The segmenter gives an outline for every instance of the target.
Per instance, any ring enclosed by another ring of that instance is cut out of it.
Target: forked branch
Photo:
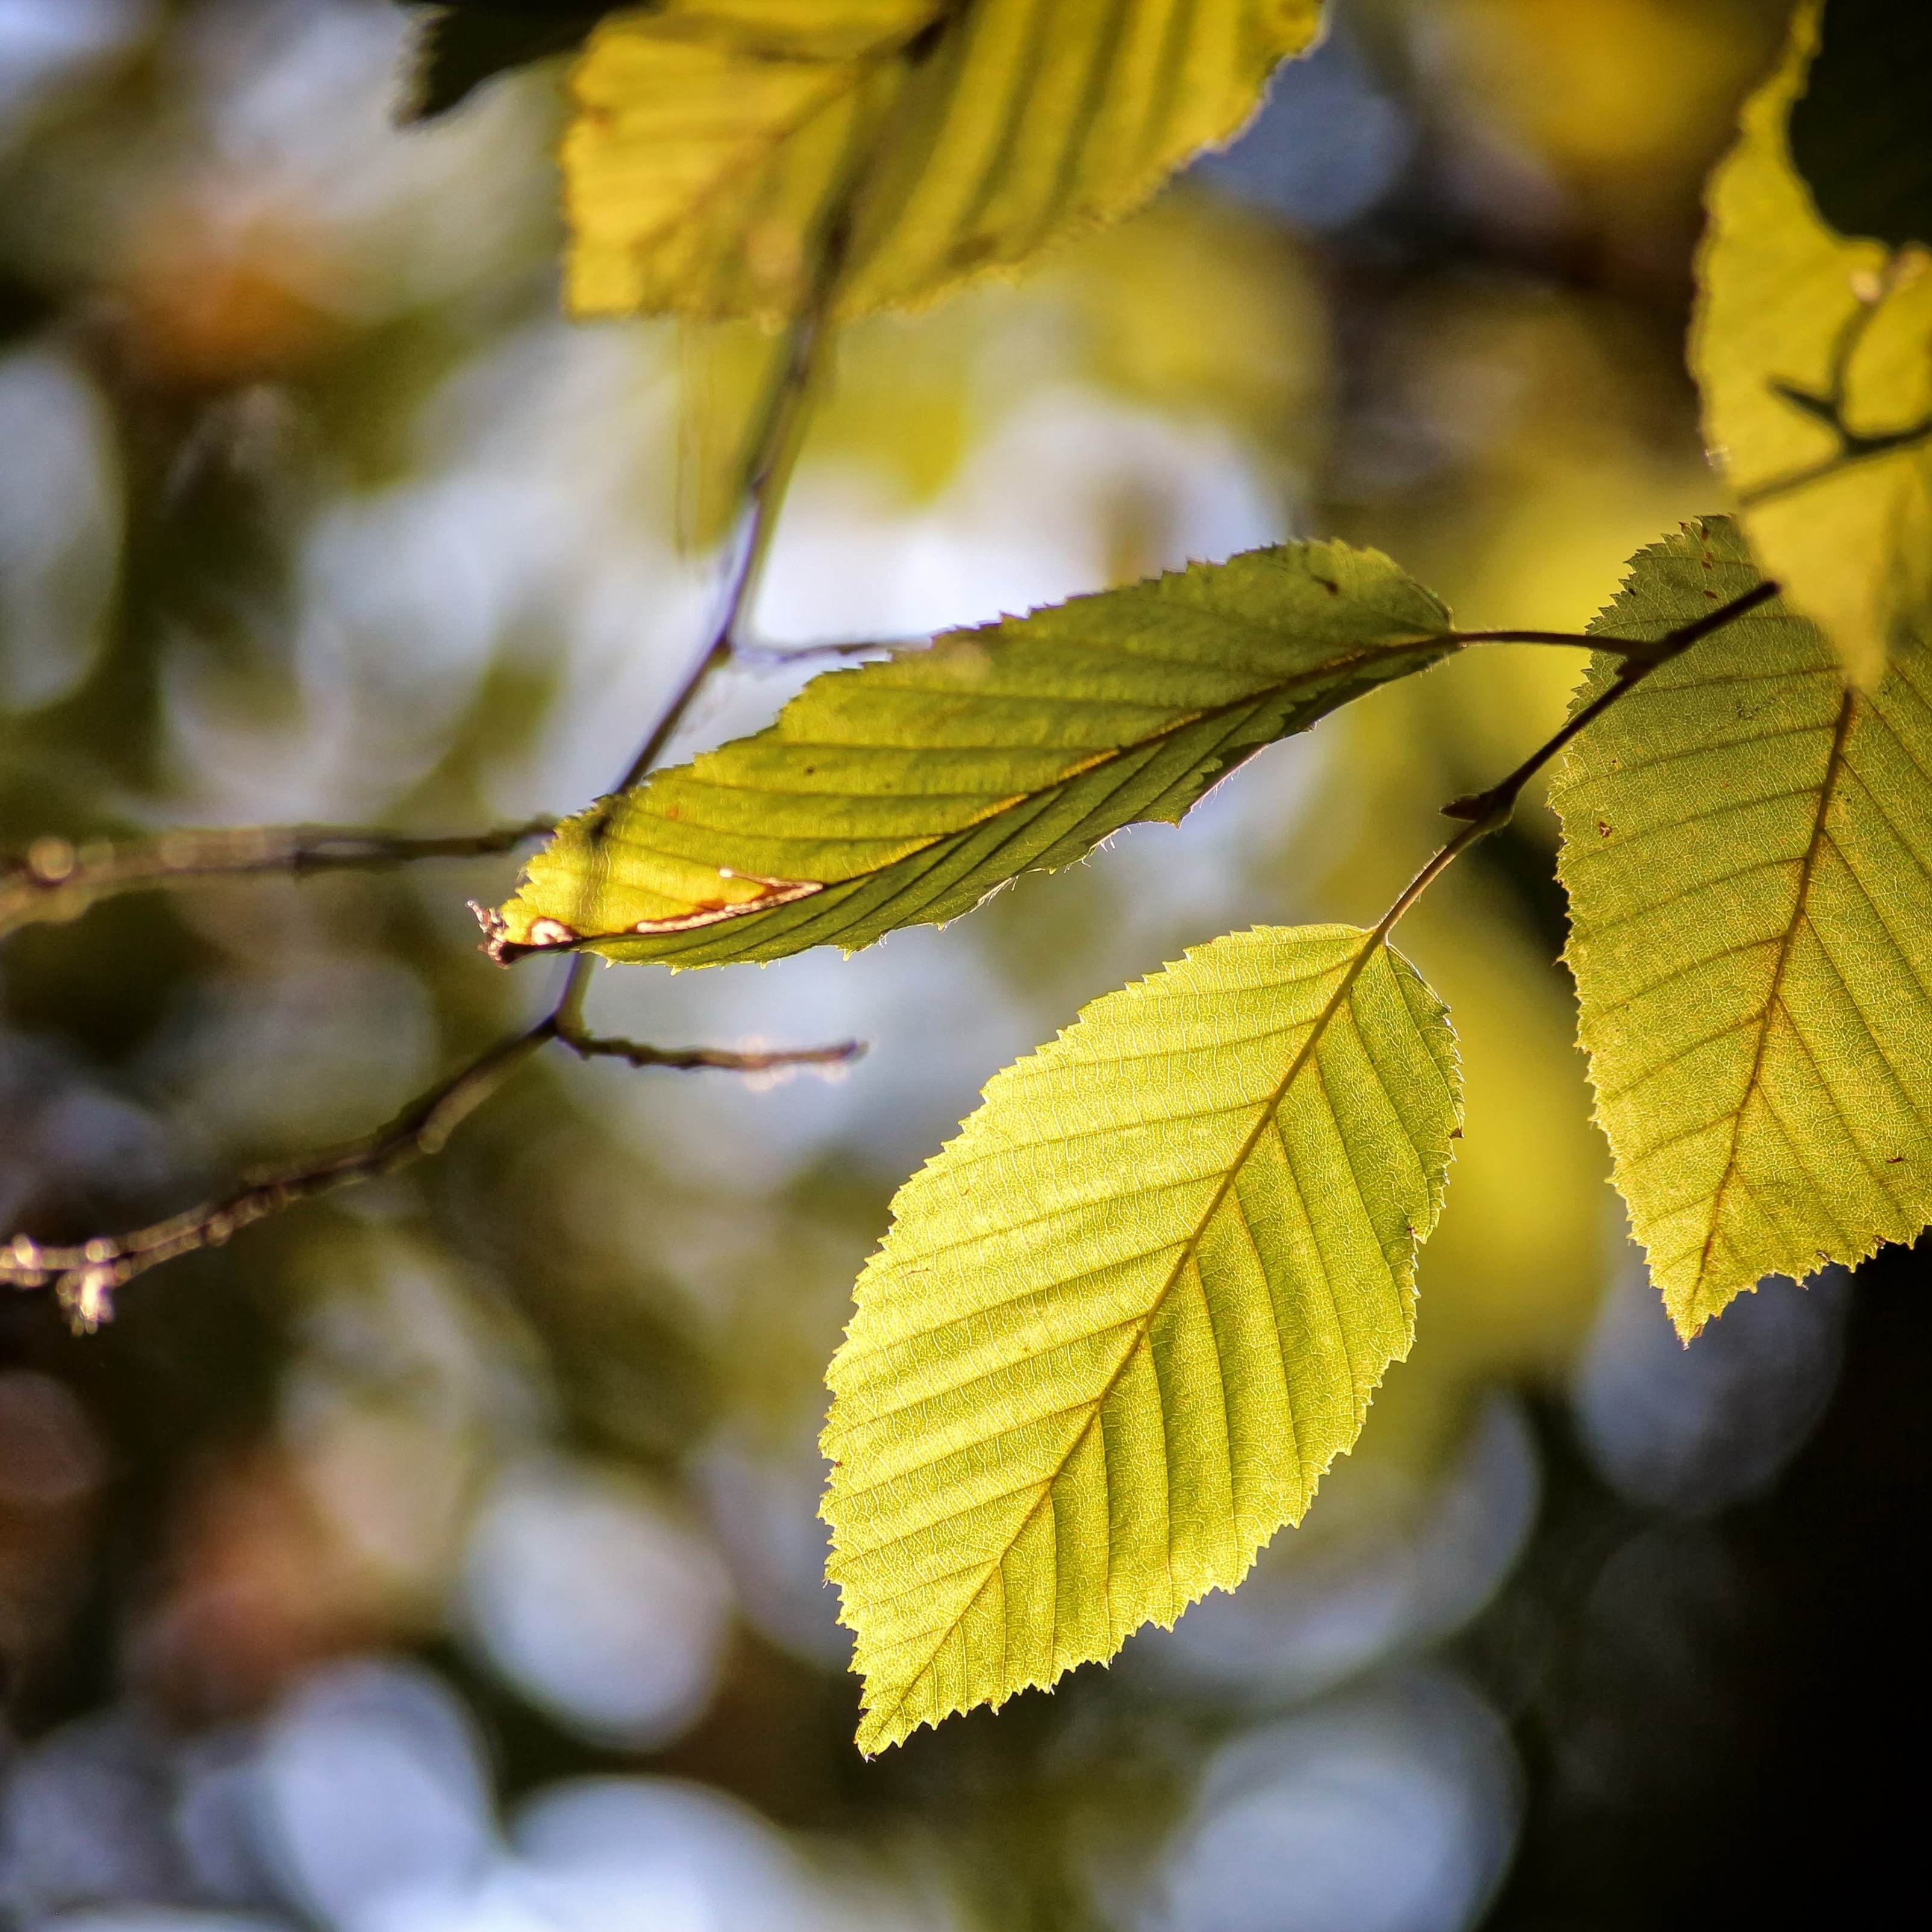
[[[1463,828],[1435,854],[1395,900],[1374,930],[1376,938],[1384,939],[1436,878],[1474,844],[1508,824],[1523,790],[1538,771],[1597,718],[1658,668],[1708,637],[1778,595],[1780,586],[1768,580],[1653,643],[1609,639],[1606,647],[1623,652],[1622,662],[1610,684],[1496,784],[1479,793],[1454,799],[1441,808],[1444,816],[1466,821]]]
[[[440,1150],[451,1132],[532,1054],[554,1040],[584,1056],[620,1057],[636,1066],[725,1070],[756,1075],[796,1066],[825,1066],[850,1061],[864,1051],[856,1040],[814,1048],[735,1052],[711,1048],[667,1049],[576,1032],[554,1011],[526,1032],[502,1041],[414,1102],[387,1126],[364,1140],[309,1157],[298,1166],[255,1176],[230,1196],[118,1237],[97,1237],[76,1246],[43,1244],[20,1234],[0,1250],[0,1283],[26,1291],[52,1285],[58,1302],[76,1331],[92,1333],[112,1315],[114,1292],[152,1267],[204,1248],[220,1246],[242,1228],[302,1201],[355,1184],[382,1178]]]
[[[149,1268],[198,1250],[221,1245],[242,1228],[307,1198],[390,1174],[440,1149],[451,1132],[539,1048],[557,1040],[583,1058],[618,1058],[637,1067],[728,1070],[756,1076],[795,1066],[831,1066],[852,1061],[864,1051],[857,1040],[804,1048],[739,1052],[712,1048],[666,1048],[588,1033],[581,1021],[590,962],[573,958],[552,1010],[528,1030],[500,1041],[422,1096],[372,1137],[256,1179],[221,1199],[123,1235],[97,1237],[77,1246],[44,1245],[22,1234],[0,1249],[0,1283],[28,1290],[52,1284],[58,1301],[77,1332],[92,1332],[112,1316],[115,1292]],[[109,892],[211,875],[382,866],[428,856],[471,856],[502,851],[554,828],[546,819],[484,834],[438,841],[317,826],[166,836],[139,847],[75,849],[62,840],[41,840],[0,881],[0,934],[32,918],[72,917]],[[797,430],[823,348],[844,248],[844,210],[841,208],[826,236],[809,306],[793,325],[786,355],[766,399],[746,471],[746,506],[718,619],[706,647],[631,760],[616,790],[628,788],[652,767],[708,680],[732,658],[784,488],[786,450]]]

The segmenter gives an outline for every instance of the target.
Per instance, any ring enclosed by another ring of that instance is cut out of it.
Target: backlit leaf
[[[879,1749],[946,1715],[1111,1655],[1143,1623],[1168,1624],[1205,1591],[1238,1583],[1262,1544],[1306,1510],[1322,1472],[1353,1442],[1384,1368],[1409,1346],[1415,1252],[1436,1222],[1460,1112],[1454,1041],[1440,1004],[1407,964],[1366,931],[1335,926],[1234,934],[1090,1006],[1059,1039],[996,1076],[958,1137],[900,1190],[890,1232],[858,1282],[856,1312],[827,1378],[836,1394],[823,1444],[836,1465],[824,1509],[834,1534],[831,1564],[866,1685],[861,1748]]]
[[[1932,606],[1932,280],[1924,252],[1840,235],[1824,223],[1790,160],[1786,116],[1804,81],[1819,28],[1818,0],[1807,0],[1797,12],[1783,64],[1744,106],[1741,140],[1711,178],[1707,236],[1699,258],[1700,298],[1692,338],[1692,362],[1702,394],[1706,438],[1737,492],[1751,547],[1766,572],[1785,586],[1790,602],[1824,628],[1852,679],[1868,687],[1876,682],[1899,634],[1915,631]]]
[[[1675,1321],[1687,1336],[1766,1275],[1808,1276],[1828,1262],[1855,1262],[1883,1241],[1910,1241],[1932,1217],[1932,654],[1918,640],[1903,645],[1875,691],[1846,690],[1818,629],[1776,601],[1749,614],[1654,673],[1578,739],[1552,791],[1564,826],[1560,871],[1572,904],[1571,964],[1600,1120],[1612,1147],[1617,1182]],[[1736,525],[1714,518],[1639,554],[1623,591],[1595,628],[1653,638],[1760,580]],[[1612,663],[1598,658],[1583,695],[1602,688]]]
[[[843,238],[838,314],[927,302],[965,277],[1020,267],[1054,238],[1126,214],[1195,151],[1232,135],[1251,115],[1275,64],[1309,44],[1318,24],[1318,0],[668,0],[659,8],[605,20],[572,76],[577,112],[562,148],[572,240],[568,296],[579,315],[661,312],[778,320],[804,307],[835,229]]]
[[[1072,863],[1124,824],[1179,818],[1215,779],[1258,749],[1383,682],[1429,667],[1456,647],[1447,612],[1382,554],[1334,542],[1278,545],[939,638],[932,647],[815,679],[764,733],[723,746],[566,822],[492,923],[496,956],[580,944],[613,958],[692,965],[778,957],[825,943],[854,950],[896,927],[956,917],[1023,871]]]

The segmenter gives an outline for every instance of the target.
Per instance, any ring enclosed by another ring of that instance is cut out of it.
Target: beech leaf
[[[899,1191],[891,1231],[858,1282],[856,1312],[827,1376],[836,1396],[825,1432],[831,1562],[866,1686],[860,1745],[874,1750],[948,1714],[1108,1657],[1142,1624],[1168,1624],[1208,1589],[1234,1586],[1270,1536],[1304,1514],[1330,1462],[1352,1444],[1384,1370],[1410,1345],[1416,1250],[1436,1222],[1461,1109],[1454,1041],[1440,1004],[1408,964],[1371,932],[1330,926],[1233,934],[1093,1004],[1056,1040],[997,1076],[957,1138]]]
[[[763,732],[706,754],[571,819],[532,860],[514,896],[489,920],[495,957],[583,945],[614,959],[694,965],[778,958],[823,943],[856,950],[896,927],[954,918],[1027,869],[1070,864],[1129,822],[1178,819],[1215,780],[1261,748],[1388,681],[1426,668],[1458,647],[1446,610],[1381,554],[1330,542],[1282,544],[938,638],[930,647],[819,676]]]
[[[1551,790],[1564,827],[1559,869],[1571,902],[1569,952],[1600,1121],[1612,1145],[1616,1180],[1670,1312],[1686,1337],[1761,1278],[1857,1262],[1884,1241],[1910,1242],[1932,1218],[1932,662],[1923,643],[1906,644],[1875,690],[1846,690],[1818,628],[1774,600],[1744,616],[1652,674],[1577,738]],[[1593,627],[1623,637],[1654,638],[1762,580],[1735,523],[1713,518],[1639,554],[1622,593]],[[1600,690],[1617,661],[1598,658],[1580,698]]]

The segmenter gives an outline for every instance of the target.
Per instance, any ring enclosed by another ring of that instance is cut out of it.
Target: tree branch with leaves
[[[696,326],[770,326],[772,374],[742,440],[721,617],[613,791],[559,824],[502,905],[479,912],[499,964],[563,955],[563,986],[546,1016],[430,1090],[373,1139],[135,1234],[56,1250],[16,1237],[0,1273],[22,1287],[52,1282],[83,1327],[134,1274],[302,1198],[418,1158],[543,1045],[650,1066],[760,1067],[848,1058],[851,1043],[766,1056],[662,1049],[593,1035],[582,1017],[590,959],[694,968],[871,944],[892,930],[955,920],[1023,874],[1076,863],[1127,824],[1174,820],[1264,747],[1477,646],[1584,646],[1592,653],[1568,721],[1496,784],[1442,808],[1458,828],[1372,926],[1260,927],[1227,934],[1090,1005],[1060,1036],[996,1076],[956,1138],[902,1188],[830,1375],[831,1565],[866,1688],[862,1748],[1058,1676],[1240,1576],[1356,1439],[1383,1373],[1414,1339],[1417,1253],[1453,1200],[1463,1082],[1449,1012],[1390,940],[1396,924],[1454,861],[1506,823],[1534,776],[1552,763],[1580,1033],[1629,1220],[1686,1340],[1763,1278],[1857,1261],[1932,1218],[1932,502],[1922,426],[1932,399],[1924,225],[1872,236],[1834,229],[1792,162],[1792,106],[1864,29],[1854,0],[1804,0],[1783,64],[1745,106],[1741,141],[1714,175],[1691,358],[1740,514],[1700,518],[1644,550],[1587,632],[1459,629],[1443,602],[1383,554],[1336,542],[1286,542],[961,631],[814,679],[767,728],[666,770],[661,760],[705,682],[734,656],[836,324],[1027,268],[1054,239],[1124,213],[1202,145],[1229,137],[1318,20],[1303,2],[844,0],[816,9],[670,0],[649,9],[584,9],[562,158],[576,313],[680,314]],[[10,889],[23,917],[162,878],[435,856],[371,833],[244,833],[230,864],[31,853]],[[432,106],[464,76],[431,45]],[[528,826],[438,849],[508,849]]]

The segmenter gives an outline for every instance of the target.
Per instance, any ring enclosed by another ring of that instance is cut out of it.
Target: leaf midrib
[[[1845,767],[1846,752],[1859,702],[1856,692],[1847,689],[1842,698],[1810,834],[1802,860],[1792,913],[1780,938],[1771,983],[1756,1020],[1757,1033],[1749,1073],[1736,1108],[1731,1111],[1725,1163],[1712,1199],[1709,1219],[1692,1288],[1694,1305],[1700,1298],[1709,1274],[1712,1254],[1723,1226],[1725,1204],[1733,1181],[1738,1178],[1738,1148],[1744,1114],[1760,1090],[1773,1016],[1781,1004],[1784,983],[1798,930],[1808,921],[1810,895],[1820,856],[1829,842],[1826,820]]]
[[[1042,800],[1133,752],[1160,746],[1198,725],[1222,721],[1244,710],[1252,710],[1330,677],[1346,680],[1348,673],[1370,664],[1457,648],[1456,638],[1453,632],[1355,654],[1258,688],[1222,704],[1187,713],[1143,737],[1094,752],[1045,786],[998,799],[960,826],[925,837],[890,859],[843,879],[819,881],[828,891],[862,884],[952,841],[961,839],[1027,802]],[[774,792],[774,788],[705,777],[700,783],[758,796],[863,797],[868,794]],[[686,856],[627,834],[620,824],[614,829],[614,842],[650,854],[682,860]],[[740,828],[716,828],[697,819],[664,821],[742,836]],[[640,800],[638,815],[664,819],[663,812],[646,812]],[[1034,747],[974,747],[994,754],[1004,748],[1037,749]],[[806,842],[830,844],[858,843],[854,839]],[[596,939],[624,938],[622,932],[593,935]],[[827,752],[869,748],[826,746]],[[784,908],[771,906],[759,910],[776,912]],[[890,748],[918,752],[916,746]],[[818,749],[815,742],[797,748]]]
[[[936,8],[916,31],[895,36],[861,53],[826,62],[795,55],[759,54],[753,57],[807,69],[822,66],[830,70],[824,83],[810,94],[796,113],[776,124],[766,134],[748,137],[740,145],[740,153],[718,170],[706,185],[653,228],[645,231],[629,244],[629,253],[639,256],[664,244],[669,238],[710,210],[718,199],[824,112],[859,88],[873,71],[902,56],[910,44],[944,20],[946,10]]]

